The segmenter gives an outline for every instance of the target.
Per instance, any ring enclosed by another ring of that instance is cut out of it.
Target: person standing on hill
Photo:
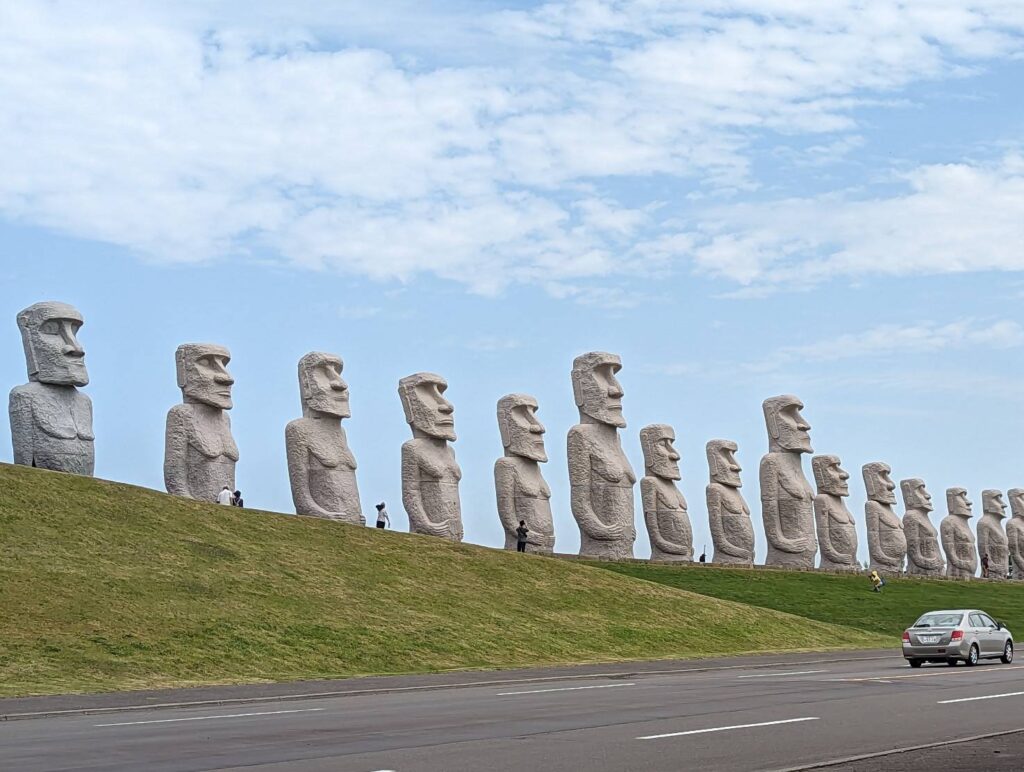
[[[528,538],[529,530],[524,520],[520,520],[519,525],[516,530],[517,544],[517,552],[526,552],[526,547]]]
[[[390,520],[384,502],[382,502],[376,505],[377,514],[376,523],[376,527],[379,529],[383,529],[390,526]]]
[[[244,508],[244,500],[240,490],[235,490],[232,499],[232,503],[234,507]]]
[[[981,565],[981,574],[982,578],[988,578],[989,574],[989,557],[987,553],[982,556]]]
[[[217,497],[217,503],[221,505],[226,505],[231,506],[233,503],[233,494],[228,486],[224,486]]]

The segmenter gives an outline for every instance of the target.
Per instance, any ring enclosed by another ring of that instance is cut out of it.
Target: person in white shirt
[[[387,511],[386,513],[385,503],[383,502],[376,505],[377,512],[376,527],[383,530],[385,527],[390,526],[390,521]]]
[[[217,499],[218,504],[231,506],[233,503],[233,494],[228,486],[224,486],[220,493],[218,494]]]

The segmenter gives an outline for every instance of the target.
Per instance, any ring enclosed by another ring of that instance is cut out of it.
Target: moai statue
[[[626,426],[621,404],[622,389],[615,375],[622,367],[619,355],[601,352],[591,352],[575,357],[571,374],[575,399],[581,422],[570,429],[567,439],[567,451],[571,493],[571,510],[580,530],[580,555],[589,557],[632,558],[635,538],[633,487],[636,481],[635,474],[622,449],[618,430]]]
[[[951,577],[966,578],[974,577],[977,570],[978,556],[975,547],[975,538],[968,522],[972,516],[971,503],[965,488],[948,488],[946,492],[948,515],[940,522],[940,535],[943,549],[947,559],[946,575]]]
[[[84,320],[78,310],[67,304],[52,301],[36,303],[17,314],[17,324],[21,332],[28,373],[29,383],[15,387],[10,393],[9,414],[15,464],[88,476],[94,473],[94,437],[92,425],[92,403],[88,396],[76,389],[89,383],[83,350],[76,336]]]
[[[1006,504],[1004,503],[1002,491],[988,489],[982,491],[983,514],[977,525],[977,545],[979,557],[988,554],[988,578],[1006,579],[1009,569],[1009,556],[1008,541],[1002,522],[1005,517]]]
[[[926,488],[923,480],[916,478],[901,480],[900,486],[905,508],[903,523],[907,546],[907,573],[911,575],[926,576],[939,576],[944,573],[945,563],[939,547],[937,530],[929,519],[929,513],[933,510],[932,499]]]
[[[841,466],[840,457],[833,455],[820,455],[812,457],[812,467],[817,489],[813,504],[818,543],[821,551],[819,568],[833,570],[858,571],[857,554],[858,546],[855,521],[844,500],[849,495],[848,474]]]
[[[706,451],[709,468],[710,482],[706,489],[706,499],[714,551],[712,562],[718,564],[731,564],[752,565],[754,554],[754,535],[749,508],[740,491],[742,485],[740,476],[741,468],[735,458],[737,444],[728,440],[716,439],[707,442]]]
[[[868,499],[865,506],[870,564],[871,568],[883,573],[899,575],[903,573],[907,544],[902,522],[892,508],[896,504],[895,485],[890,476],[892,468],[881,462],[873,462],[863,466],[862,473]]]
[[[182,344],[176,351],[177,383],[183,394],[183,403],[169,409],[166,422],[164,474],[166,490],[171,494],[214,503],[224,486],[235,491],[235,467],[240,455],[231,431],[230,419],[227,413],[233,406],[231,391],[234,381],[227,369],[231,353],[225,348],[214,343]]]
[[[813,452],[808,434],[810,427],[800,413],[804,406],[796,396],[782,395],[764,400],[763,408],[769,439],[769,452],[762,458],[760,466],[760,480],[763,523],[768,544],[766,565],[800,568],[813,568],[817,549],[813,508],[813,491],[803,472],[801,454]]]
[[[681,562],[693,561],[692,527],[688,516],[686,500],[676,486],[676,481],[681,478],[678,462],[680,457],[674,446],[675,435],[671,426],[663,424],[652,424],[641,429],[640,438],[645,461],[645,477],[640,481],[644,515],[651,545],[651,559]]]
[[[287,461],[293,501],[297,514],[324,518],[352,524],[366,525],[362,513],[355,471],[357,467],[355,458],[349,448],[342,420],[351,416],[348,386],[342,378],[343,362],[338,355],[320,352],[312,352],[303,356],[298,362],[298,376],[303,416],[288,423],[285,432]]]
[[[1019,580],[1024,579],[1024,488],[1013,488],[1008,491],[1008,497],[1012,516],[1007,524],[1006,529],[1010,559],[1013,571],[1013,578]]]
[[[517,546],[516,530],[522,520],[529,530],[527,542],[531,552],[553,553],[555,539],[550,500],[551,493],[541,471],[540,464],[548,461],[544,441],[545,428],[536,416],[538,404],[534,397],[524,394],[509,394],[497,401],[497,420],[505,455],[495,462],[494,474],[498,513],[505,533],[505,550],[515,550]]]
[[[400,379],[399,392],[407,421],[414,437],[402,445],[402,496],[412,533],[436,536],[460,542],[463,536],[459,486],[461,471],[450,443],[456,440],[452,404],[443,396],[449,384],[440,375],[422,372]]]

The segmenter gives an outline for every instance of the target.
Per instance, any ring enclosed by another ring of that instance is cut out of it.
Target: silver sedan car
[[[924,614],[902,634],[902,650],[911,667],[919,667],[925,662],[944,662],[953,667],[961,659],[969,666],[977,664],[979,660],[999,658],[1004,663],[1010,664],[1013,658],[1013,637],[1008,629],[983,611],[975,609],[929,611]]]

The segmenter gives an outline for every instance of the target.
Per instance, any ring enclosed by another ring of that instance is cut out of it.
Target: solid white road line
[[[506,696],[532,694],[581,690],[615,688],[636,685],[630,681],[628,683],[619,683],[615,684],[586,686],[557,688],[512,692],[498,693],[497,696]]]
[[[809,670],[805,671],[795,671],[771,673],[737,676],[737,679],[764,678],[772,677],[800,675],[825,673],[829,670]]]
[[[221,715],[165,719],[124,722],[102,724],[94,725],[96,727],[109,727],[148,724],[166,723],[220,719],[230,719],[243,717],[271,715],[321,711],[325,708],[311,708],[309,709],[298,709],[232,714],[225,714]]]
[[[819,720],[819,717],[802,717],[791,719],[745,724],[686,731],[638,737],[637,740],[648,740],[716,732],[770,726],[793,723]]]
[[[983,696],[964,698],[955,699],[940,701],[936,704],[950,704],[974,701],[994,699],[1024,695],[1024,692],[1019,691],[1017,692],[1007,693]]]

